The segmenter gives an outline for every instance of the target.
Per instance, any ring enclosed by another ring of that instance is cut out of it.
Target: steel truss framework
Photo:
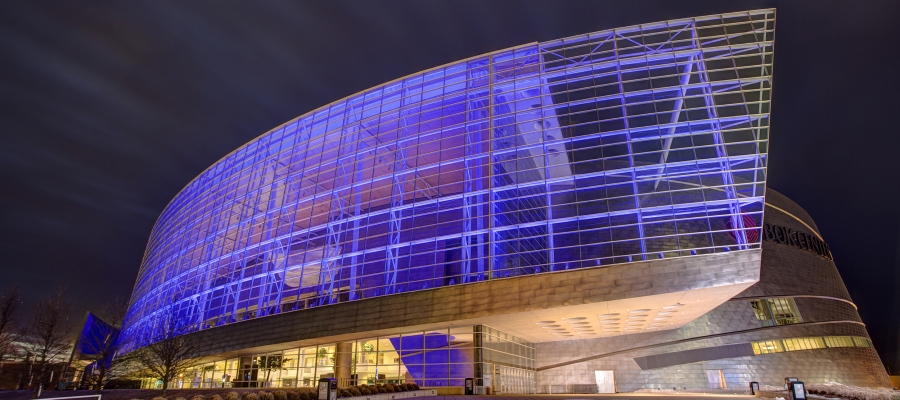
[[[642,260],[758,248],[763,210],[775,10],[760,10],[633,26],[508,49],[432,69],[373,88],[305,114],[265,134],[223,158],[189,184],[168,205],[154,227],[137,280],[123,336],[131,348],[155,339],[163,321],[174,318],[192,331],[276,313],[409,291],[568,269],[592,267]]]

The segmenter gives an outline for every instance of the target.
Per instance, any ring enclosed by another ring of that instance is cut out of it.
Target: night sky
[[[795,200],[811,214],[832,249],[838,267],[880,354],[893,372],[900,370],[898,331],[900,324],[900,151],[900,54],[900,3],[896,1],[463,1],[317,2],[197,1],[57,2],[1,0],[0,5],[0,279],[0,288],[18,281],[29,300],[65,283],[80,314],[132,289],[151,228],[168,201],[193,178],[230,151],[274,127],[314,108],[387,81],[449,62],[508,47],[633,24],[725,12],[777,7],[777,18],[769,174],[768,185]]]

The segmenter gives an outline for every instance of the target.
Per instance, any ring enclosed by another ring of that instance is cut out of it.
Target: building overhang
[[[191,333],[199,341],[203,355],[216,359],[261,352],[459,326],[482,324],[491,326],[534,342],[543,342],[618,335],[679,328],[711,310],[752,285],[759,280],[761,249],[633,262],[625,264],[489,280],[482,282],[386,296],[279,314]],[[593,327],[595,335],[588,335],[585,329],[574,329],[580,326]],[[543,327],[559,324],[567,333]]]

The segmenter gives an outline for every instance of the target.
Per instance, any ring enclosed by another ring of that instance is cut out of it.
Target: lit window
[[[766,321],[771,320],[770,314],[764,300],[751,300],[751,306],[757,319],[765,326],[766,324],[763,322]]]
[[[767,354],[780,352],[784,351],[781,340],[771,340],[769,341],[765,341],[753,342],[752,345],[755,354]]]
[[[794,324],[803,322],[793,298],[774,298],[772,299],[766,299],[752,300],[750,303],[756,317],[762,326],[768,326]]]
[[[785,339],[784,342],[785,351],[806,350],[825,348],[825,344],[822,337],[810,337],[808,338],[801,338]]]
[[[825,336],[823,337],[813,337],[791,338],[762,341],[752,342],[751,345],[755,355],[792,351],[847,347],[855,347],[872,348],[873,346],[870,339],[862,337],[840,336]]]
[[[852,337],[848,336],[829,336],[825,338],[825,342],[828,348],[842,347],[855,347],[854,342]]]

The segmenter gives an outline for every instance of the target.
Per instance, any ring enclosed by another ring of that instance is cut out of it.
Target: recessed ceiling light
[[[601,318],[600,320],[601,322],[606,321],[617,321],[621,319],[622,318]]]
[[[648,312],[652,310],[650,309],[638,309],[636,310],[632,310],[628,312],[631,314],[638,314]]]
[[[569,321],[575,321],[588,319],[585,317],[574,317],[572,318],[563,318],[564,320]]]
[[[587,325],[591,323],[589,322],[573,322],[569,324],[573,326],[582,325]]]
[[[657,317],[652,320],[665,320],[672,317],[668,316],[659,316],[661,317]]]
[[[649,315],[643,314],[639,315],[633,315],[628,317],[627,319],[637,319],[649,317],[647,316]]]
[[[676,313],[673,311],[663,311],[665,312],[660,312],[656,314],[658,315],[668,315]]]
[[[684,304],[678,303],[675,304],[662,307],[662,309],[667,310],[676,308],[684,306]]]
[[[597,316],[601,318],[608,317],[612,317],[620,315],[619,313],[611,313],[609,314],[602,314]]]

